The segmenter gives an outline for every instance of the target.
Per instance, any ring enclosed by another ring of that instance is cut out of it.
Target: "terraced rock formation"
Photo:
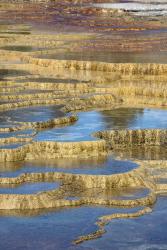
[[[0,128],[0,161],[3,165],[8,162],[21,162],[26,161],[67,158],[85,159],[107,155],[116,148],[121,152],[126,148],[166,146],[167,142],[167,128],[161,129],[115,129],[95,132],[93,141],[68,141],[60,142],[56,140],[50,141],[46,138],[38,142],[35,137],[39,132],[65,126],[71,126],[76,123],[79,118],[76,112],[90,110],[111,110],[121,107],[146,107],[166,109],[167,103],[167,94],[166,81],[167,65],[154,63],[111,63],[95,61],[52,59],[40,58],[54,54],[58,55],[61,51],[65,54],[77,49],[80,42],[94,38],[94,34],[77,35],[75,34],[63,35],[31,33],[28,26],[10,25],[2,26],[0,32],[2,36],[0,43],[1,62],[0,67],[0,91],[1,95],[0,104],[1,121]],[[166,173],[167,161],[141,161],[137,160],[133,161],[138,164],[137,168],[125,173],[106,175],[75,174],[59,172],[31,173],[25,173],[15,177],[0,177],[0,186],[18,184],[38,182],[62,182],[59,188],[34,194],[0,194],[0,210],[33,210],[38,209],[90,205],[126,207],[143,207],[134,213],[114,214],[101,217],[97,223],[97,231],[86,236],[82,236],[73,242],[76,244],[102,236],[105,231],[104,226],[115,218],[131,218],[140,216],[151,212],[151,206],[155,203],[158,195],[167,191],[167,184],[158,181],[166,178]],[[8,115],[4,115],[6,111],[14,111],[22,107],[40,106],[59,105],[58,110],[64,113],[64,117],[52,118],[45,121],[20,121],[17,116],[13,119]],[[97,193],[107,191],[121,190],[123,188],[145,188],[148,192],[143,197],[131,199],[117,199],[105,197],[99,198]],[[95,193],[89,194],[89,191],[95,189]],[[11,144],[19,144],[13,148]],[[6,144],[10,148],[5,148]]]

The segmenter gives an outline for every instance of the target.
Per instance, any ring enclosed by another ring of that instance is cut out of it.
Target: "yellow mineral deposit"
[[[0,53],[5,64],[0,66],[0,85],[1,99],[0,112],[17,108],[41,105],[61,105],[61,109],[64,113],[64,117],[56,118],[39,122],[19,122],[15,125],[0,128],[0,133],[8,133],[8,137],[0,138],[0,163],[38,159],[81,158],[96,157],[102,155],[106,155],[116,147],[120,149],[137,146],[167,146],[167,129],[148,129],[99,131],[93,134],[95,140],[91,141],[78,142],[34,141],[34,135],[41,129],[68,126],[76,122],[78,118],[77,114],[70,113],[67,117],[65,113],[93,109],[113,109],[117,107],[147,107],[151,106],[158,107],[167,106],[167,92],[166,83],[167,65],[151,63],[111,63],[92,61],[63,60],[39,58],[43,55],[57,53],[59,46],[64,53],[75,48],[79,42],[94,36],[90,34],[78,35],[73,34],[65,35],[29,34],[24,36],[6,33],[0,41]],[[25,173],[15,177],[0,177],[0,184],[21,184],[29,182],[61,181],[61,185],[58,189],[32,194],[0,194],[0,210],[30,210],[70,206],[95,205],[126,207],[145,207],[133,213],[123,213],[108,215],[100,217],[97,223],[98,229],[93,233],[80,237],[73,242],[76,244],[100,237],[105,233],[105,225],[114,219],[138,217],[151,212],[150,206],[154,204],[158,195],[167,191],[167,184],[159,184],[158,180],[167,176],[155,173],[157,169],[167,168],[167,161],[136,161],[138,168],[125,173],[109,175],[89,175],[58,172],[34,173]],[[99,188],[103,190],[118,190],[123,187],[147,188],[148,192],[145,197],[134,199],[106,199],[94,197],[79,197],[75,200],[66,199],[67,194],[94,188]],[[31,129],[35,133],[31,136],[19,137],[9,133]],[[15,148],[3,148],[4,144],[21,143],[25,144]],[[19,51],[21,45],[34,47],[33,51]],[[10,50],[11,46],[18,47],[18,51]],[[59,83],[53,80],[59,78]]]

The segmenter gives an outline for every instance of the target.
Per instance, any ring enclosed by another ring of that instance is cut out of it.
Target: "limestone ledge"
[[[61,105],[65,103],[65,100],[63,99],[59,99],[55,98],[57,99],[32,99],[19,102],[9,103],[5,103],[0,105],[0,111],[10,110],[13,109],[21,107],[26,107],[40,105]]]
[[[107,175],[95,176],[97,175],[91,175],[73,174],[57,172],[47,173],[26,173],[14,178],[0,178],[0,184],[21,184],[27,182],[52,181],[61,181],[62,183],[59,189],[29,195],[5,194],[0,194],[0,209],[34,209],[67,206],[91,205],[92,204],[114,206],[129,207],[144,206],[153,204],[156,200],[156,195],[154,191],[155,187],[149,183],[145,177],[144,172],[139,168],[123,174]],[[70,191],[80,190],[81,191],[92,188],[112,189],[117,188],[118,189],[122,187],[145,187],[150,190],[146,196],[141,198],[125,200],[106,199],[98,198],[82,197],[76,200],[69,200],[65,198]]]
[[[154,189],[157,195],[164,194],[162,193],[167,193],[167,183],[165,183],[165,181],[167,178],[167,172],[165,171],[167,168],[167,161],[163,160],[159,161],[138,161],[138,165],[139,163],[142,169],[143,166],[148,171],[149,179],[150,177],[155,184],[156,182],[156,188]],[[161,180],[163,180],[163,183],[160,183]]]
[[[39,193],[35,195],[9,195],[11,194],[5,195],[0,195],[0,210],[6,209],[11,210],[13,210],[20,209],[18,210],[33,209],[52,208],[70,206],[92,205],[112,206],[131,207],[146,205],[150,205],[154,204],[156,200],[156,196],[152,193],[146,197],[144,198],[133,200],[108,200],[88,198],[84,198],[77,200],[57,199],[56,198],[57,192],[55,191],[48,191],[50,192]]]
[[[28,159],[38,159],[39,157],[49,159],[64,157],[76,157],[83,156],[87,157],[107,153],[109,149],[126,148],[137,146],[165,146],[167,143],[167,130],[163,129],[146,129],[142,130],[120,130],[100,131],[93,134],[93,136],[100,138],[101,140],[96,141],[80,142],[32,142],[27,145],[13,149],[0,149],[0,162],[14,161]],[[55,119],[45,122],[37,123],[26,123],[22,128],[26,129],[31,128],[35,129],[39,129],[62,125],[63,124],[68,124],[76,121],[77,117],[75,116],[70,116],[70,117]],[[14,142],[14,139],[11,140]]]
[[[135,95],[137,96],[126,96],[122,97],[123,101],[125,105],[127,104],[132,106],[133,105],[135,106],[142,105],[146,107],[147,106],[165,107],[167,106],[167,98],[156,97],[152,96],[154,97]]]
[[[74,99],[76,103],[72,102],[68,103],[68,107],[70,104],[76,107],[73,109],[77,109],[78,105],[79,109],[86,109],[86,107],[90,108],[95,106],[95,102],[100,103],[100,105],[104,107],[111,103],[111,99],[116,103],[120,103],[137,105],[141,104],[146,105],[167,106],[167,92],[162,88],[158,86],[153,91],[153,88],[146,85],[137,90],[135,86],[127,88],[124,88],[124,86],[114,87],[113,88],[112,83],[110,87],[107,86],[103,87],[94,87],[93,85],[80,83],[74,84],[68,84],[62,83],[62,86],[60,88],[61,82],[60,84],[46,83],[26,83],[24,89],[25,93],[24,94],[17,92],[18,88],[16,86],[15,90],[17,94],[10,94],[6,91],[4,95],[1,96],[1,100],[6,101],[17,101],[17,103],[13,103],[3,104],[0,107],[1,110],[9,108],[11,104],[11,108],[18,105],[25,105],[27,100],[27,105],[33,105],[33,102],[36,103],[40,100],[46,100],[51,101],[56,100],[65,103],[70,96],[73,101]],[[38,92],[29,94],[27,92],[34,88],[41,90],[47,90],[43,93]],[[78,97],[84,94],[85,96],[82,100]],[[108,99],[110,95],[110,100]],[[91,93],[91,97],[89,96]],[[13,89],[10,90],[13,91]]]
[[[75,82],[75,79],[70,79],[75,83],[64,83],[65,79],[63,80],[62,78],[61,82],[57,83],[54,82],[54,78],[53,77],[53,82],[40,82],[40,83],[36,81],[37,82],[26,81],[28,82],[23,83],[24,87],[28,89],[32,89],[49,90],[62,91],[66,93],[73,91],[81,91],[81,93],[88,92],[89,90],[93,85],[93,83],[87,82],[84,83],[84,82],[79,81]]]
[[[143,179],[145,179],[145,183],[147,183],[148,184],[142,186],[145,186],[150,187],[150,190],[153,190],[151,194],[152,200],[156,201],[156,196],[159,195],[163,194],[167,194],[167,184],[160,184],[155,182],[160,178],[166,177],[166,173],[165,175],[163,171],[161,175],[155,175],[153,171],[153,168],[156,172],[156,170],[161,169],[166,169],[167,165],[167,161],[138,161],[136,162],[141,166],[136,170],[131,171],[131,173],[135,171],[143,172]],[[96,224],[98,228],[95,232],[89,233],[91,234],[81,236],[74,240],[73,243],[75,244],[79,244],[85,241],[99,238],[100,236],[101,238],[104,233],[106,233],[105,226],[109,223],[114,219],[118,219],[122,218],[126,219],[127,218],[133,218],[145,215],[145,214],[153,212],[151,211],[153,210],[149,207],[150,205],[149,201],[147,204],[143,202],[137,204],[139,207],[142,203],[145,207],[141,209],[140,208],[137,212],[129,213],[119,213],[106,215],[98,218],[98,220]],[[140,200],[141,202],[141,199],[137,199],[138,201]],[[127,177],[124,176],[125,180]],[[126,206],[124,202],[124,207]],[[144,170],[146,171],[144,174]],[[148,196],[150,197],[150,193]],[[129,199],[128,202],[129,204]]]
[[[124,187],[146,187],[154,191],[155,187],[153,182],[146,182],[144,178],[148,177],[144,167],[143,168],[139,166],[138,168],[130,171],[126,173],[115,174],[111,175],[101,175],[75,174],[60,172],[56,172],[34,173],[24,173],[17,177],[9,177],[0,178],[0,184],[21,184],[27,182],[38,182],[57,181],[57,179],[60,179],[64,184],[75,187],[74,188],[74,189],[78,187],[78,188],[82,189],[89,188],[99,188],[110,189]]]
[[[22,101],[31,101],[33,99],[44,99],[42,100],[49,99],[53,99],[51,100],[58,98],[65,98],[66,96],[62,93],[56,93],[52,92],[52,93],[47,92],[45,93],[40,93],[30,94],[22,93],[18,93],[14,95],[8,95],[6,94],[1,96],[1,100],[6,101],[17,101],[15,102]]]
[[[66,60],[55,60],[49,59],[51,60],[34,58],[26,56],[21,58],[24,62],[46,67],[59,68],[57,67],[63,68],[79,70],[104,71],[102,72],[115,72],[123,74],[136,75],[136,74],[149,75],[149,74],[154,75],[162,75],[167,73],[167,65],[165,64],[161,64],[147,63],[149,64],[143,63],[110,63],[91,61],[86,61]]]
[[[23,87],[18,85],[14,82],[13,81],[13,86],[9,87],[11,86],[6,84],[9,84],[7,83],[1,85],[2,82],[0,82],[0,93],[8,94],[8,95],[10,94],[11,96],[11,93],[15,95],[15,93],[19,93],[20,91],[24,91],[25,89],[24,85]],[[2,95],[1,98],[3,98],[4,101],[4,96],[6,95]]]
[[[23,142],[28,143],[32,141],[32,138],[20,137],[10,137],[6,138],[0,138],[0,145],[3,144],[7,144],[18,143],[22,143]]]
[[[111,94],[99,95],[101,94],[93,95],[83,98],[74,98],[66,104],[62,110],[65,112],[68,112],[80,110],[86,110],[90,108],[94,108],[107,107],[112,105],[112,107],[116,105],[121,104],[122,100],[119,98],[118,98]]]
[[[51,90],[60,91],[68,92],[77,90],[82,92],[86,92],[95,84],[88,82],[76,82],[74,81],[78,81],[74,79],[70,79],[75,83],[67,83],[63,82],[67,79],[61,79],[61,82],[55,83],[54,80],[54,77],[52,82],[40,82],[39,84],[38,78],[36,78],[35,77],[33,82],[30,81],[32,80],[27,79],[27,81],[21,83],[21,85],[19,85],[14,81],[12,81],[0,82],[0,90],[4,91],[3,92],[7,91],[12,92],[19,90],[23,90],[28,89],[26,90],[32,89],[53,91]],[[18,88],[13,88],[13,86],[15,86]],[[35,78],[36,80],[35,82]]]
[[[149,146],[158,145],[167,145],[167,130],[165,129],[141,129],[137,130],[116,130],[100,131],[93,134],[96,137],[106,140],[106,141],[110,148],[115,147],[115,145],[118,145],[122,147],[127,147],[135,145],[151,145]]]
[[[78,119],[79,118],[75,115],[70,115],[72,116],[58,118],[52,119],[46,121],[36,122],[18,122],[20,126],[11,127],[7,128],[0,128],[0,132],[10,132],[22,130],[33,129],[40,129],[51,128],[55,126],[59,126],[68,125],[77,121]]]
[[[125,96],[129,97],[138,96],[152,97],[163,98],[165,99],[167,96],[166,83],[157,81],[157,82],[152,81],[152,82],[143,80],[133,81],[129,79],[128,81],[118,81],[113,82],[110,80],[108,80],[108,82],[100,86],[96,85],[96,86],[94,90],[95,93],[112,93],[117,96],[123,97]]]
[[[33,142],[18,148],[14,149],[0,149],[0,162],[18,161],[27,160],[40,159],[38,158],[44,159],[48,159],[75,157],[81,158],[85,157],[86,158],[88,157],[102,155],[107,153],[106,147],[106,143],[103,139],[98,141],[78,142],[53,142],[49,141],[37,142]]]

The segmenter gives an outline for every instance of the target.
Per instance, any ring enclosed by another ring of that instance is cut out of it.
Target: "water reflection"
[[[17,137],[23,138],[27,137],[30,137],[34,135],[35,131],[36,130],[30,129],[26,129],[28,130],[23,130],[14,132],[6,133],[0,133],[0,138]],[[9,128],[9,123],[8,126]]]
[[[1,177],[14,177],[19,175],[23,173],[46,172],[56,172],[54,171],[62,172],[78,174],[78,173],[87,174],[94,174],[98,175],[103,174],[114,174],[126,172],[137,167],[137,164],[134,163],[129,161],[122,161],[116,160],[110,156],[108,157],[104,157],[85,159],[68,159],[68,161],[65,159],[46,160],[39,161],[41,160],[29,162],[18,162],[0,163],[0,173]]]
[[[43,77],[34,78],[36,77],[33,78],[33,77],[28,78],[28,81],[31,82],[47,83],[72,83],[74,84],[84,82],[88,82],[86,81],[77,80],[72,78],[71,79],[72,71],[71,74],[69,78],[68,79],[60,78],[61,77],[57,78],[59,77],[55,78]],[[20,79],[22,80],[17,80],[17,82],[27,82],[27,79]],[[62,70],[64,71],[63,77],[65,74],[66,70]],[[67,72],[68,76],[70,75]],[[74,75],[73,76],[74,78]]]
[[[0,80],[3,80],[8,77],[23,76],[31,75],[30,72],[23,70],[6,69],[0,69]]]
[[[167,128],[167,110],[153,109],[148,109],[126,108],[117,108],[119,109],[114,109],[106,111],[91,111],[78,113],[79,118],[77,122],[71,126],[60,128],[55,128],[39,132],[37,136],[36,135],[36,140],[42,141],[44,140],[48,140],[55,141],[53,140],[62,141],[79,141],[94,140],[94,138],[90,135],[96,131],[110,129],[130,129],[163,128]]]
[[[120,188],[114,189],[114,188],[109,190],[97,188],[86,190],[82,192],[78,195],[77,196],[78,198],[87,197],[100,199],[104,199],[111,200],[109,199],[123,200],[121,199],[126,200],[130,199],[131,200],[141,198],[147,196],[149,192],[149,190],[145,188],[134,188],[130,187],[132,188]]]
[[[122,159],[127,159],[131,160],[135,159],[142,160],[167,160],[167,147],[159,146],[132,146],[134,147],[123,148],[122,147],[120,151],[120,148],[114,148],[112,152],[113,153],[113,157],[118,157]]]
[[[166,227],[167,221],[166,213],[167,207],[167,196],[159,197],[154,207],[152,213],[141,217],[132,219],[114,220],[109,224],[106,228],[107,233],[103,237],[98,239],[95,241],[88,241],[82,244],[83,247],[93,249],[97,246],[99,250],[110,249],[111,244],[114,249],[118,249],[122,250],[126,249],[130,250],[137,249],[154,249],[158,250],[162,249],[163,250],[167,249]]]
[[[60,111],[60,107],[62,106],[56,105],[50,105],[48,106],[38,106],[32,107],[20,108],[12,110],[2,112],[1,110],[0,115],[0,127],[5,126],[7,127],[15,125],[16,122],[32,122],[47,121],[47,120],[56,118],[64,116],[64,113]]]
[[[20,185],[15,185],[9,184],[11,185],[0,184],[0,194],[32,194],[44,191],[46,191],[58,188],[59,187],[59,183],[53,182],[55,183],[47,182],[39,182],[37,183],[28,183]]]
[[[147,108],[143,109],[129,108],[119,108],[119,109],[108,111],[103,111],[101,112],[103,116],[104,121],[107,125],[106,124],[106,129],[110,129],[112,127],[118,129],[116,128],[123,129],[147,129],[147,128],[151,129],[156,128],[162,129],[167,127],[167,111],[165,108],[164,110],[160,109],[151,109]],[[110,127],[110,123],[112,123],[112,124]]]
[[[40,55],[39,57],[42,58],[52,59],[61,60],[67,60],[88,61],[95,61],[113,63],[163,63],[167,64],[167,53],[165,52],[160,52],[148,53],[150,52],[144,53],[138,53],[132,52],[134,53],[128,52],[121,52],[101,51],[99,50],[97,54],[97,50],[91,50],[87,51],[83,50],[84,51],[81,50],[77,52],[70,52],[59,54],[61,53],[56,53]]]
[[[98,217],[105,215],[114,213],[127,212],[134,212],[138,209],[125,209],[93,206],[93,207],[84,206],[74,208],[47,210],[38,210],[33,212],[25,211],[13,211],[9,216],[7,211],[1,211],[0,224],[0,248],[3,249],[5,244],[5,249],[15,249],[19,250],[24,249],[36,249],[37,247],[42,250],[46,249],[51,250],[59,249],[63,250],[68,249],[81,249],[81,246],[73,246],[71,242],[76,238],[82,234],[87,234],[97,229],[97,228],[94,224]],[[28,217],[33,216],[35,217]]]
[[[28,52],[30,52],[34,50],[37,50],[37,48],[33,48],[32,46],[2,46],[4,47],[0,47],[0,49],[4,50],[13,51]]]
[[[11,144],[4,144],[0,145],[0,149],[14,149],[22,146],[26,144],[24,143],[15,143]]]

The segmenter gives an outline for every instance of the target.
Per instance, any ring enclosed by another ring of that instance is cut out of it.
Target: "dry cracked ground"
[[[166,229],[167,197],[167,40],[167,5],[164,0],[112,1],[93,0],[73,1],[39,1],[2,1],[0,3],[0,249],[45,249],[49,250],[62,249],[167,249]]]

